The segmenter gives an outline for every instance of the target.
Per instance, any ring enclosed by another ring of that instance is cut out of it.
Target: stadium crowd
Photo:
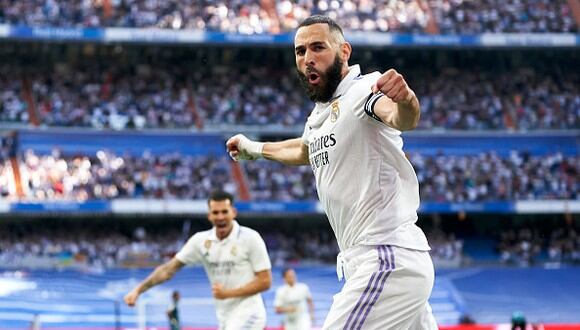
[[[523,152],[513,151],[509,157],[501,157],[493,152],[470,156],[452,156],[441,154],[430,156],[410,152],[409,157],[416,171],[420,187],[421,200],[440,202],[470,202],[551,199],[579,199],[580,157],[566,156],[560,153],[541,156],[536,156]],[[244,166],[248,175],[253,197],[258,200],[273,200],[277,198],[284,200],[294,199],[313,200],[317,199],[313,176],[309,168],[294,168],[266,162],[245,162]]]
[[[410,72],[410,78],[421,103],[422,111],[419,129],[435,129],[439,128],[476,130],[489,129],[517,129],[522,130],[545,129],[567,129],[580,127],[580,74],[559,70],[549,73],[540,72],[532,67],[526,67],[499,73],[476,68],[458,70],[454,68],[445,68],[439,72],[427,71]]]
[[[23,152],[21,172],[26,198],[36,200],[78,200],[128,198],[185,199],[203,199],[212,188],[219,187],[231,192],[238,191],[231,175],[229,162],[225,157],[201,156],[186,156],[176,153],[157,155],[145,152],[141,155],[117,155],[102,150],[93,155],[62,155],[56,148],[50,155],[39,155],[30,150]],[[509,157],[502,157],[492,152],[458,156],[439,154],[431,156],[410,152],[409,157],[417,173],[422,201],[437,202],[469,202],[556,199],[579,199],[579,156],[566,156],[560,153],[539,156],[513,151]],[[309,166],[292,167],[264,161],[242,163],[252,200],[268,201],[318,200],[313,175]]]
[[[217,187],[232,192],[236,190],[231,178],[229,162],[223,157],[202,156],[196,157],[173,153],[154,155],[147,151],[137,156],[128,154],[118,155],[102,150],[93,155],[63,155],[55,148],[52,153],[47,155],[39,155],[28,149],[22,156],[22,165],[21,174],[26,198],[34,200],[76,200],[81,201],[95,199],[137,198],[174,199],[205,199],[209,192]]]
[[[579,199],[579,192],[580,158],[576,156],[566,156],[560,153],[538,156],[522,152],[513,151],[509,157],[504,158],[492,152],[471,156],[448,156],[441,153],[432,157],[414,153],[410,153],[410,159],[417,173],[421,192],[421,198],[425,201],[458,202],[552,199]]]
[[[210,73],[200,69],[189,76],[180,68],[158,69],[147,66],[137,66],[134,72],[115,72],[101,73],[100,69],[74,70],[58,70],[33,78],[32,91],[43,124],[51,126],[91,126],[97,128],[128,129],[159,128],[190,128],[196,124],[196,116],[207,125],[261,125],[269,123],[277,123],[281,125],[294,125],[304,120],[309,109],[307,102],[301,91],[295,88],[291,73],[274,72],[259,68],[252,69],[248,71],[213,68]]]
[[[426,1],[404,0],[382,0],[378,1],[358,0],[338,1],[334,0],[264,1],[253,0],[186,1],[107,0],[97,1],[44,1],[28,0],[24,1],[2,0],[0,4],[0,23],[37,26],[80,27],[154,27],[166,29],[198,29],[247,34],[284,32],[294,29],[301,20],[313,14],[324,14],[336,19],[346,30],[420,33],[426,31],[431,15],[440,27],[442,33],[521,32],[574,32],[577,28],[566,0],[551,1],[547,0],[503,1],[493,0],[477,1],[455,0],[430,0]]]
[[[11,146],[10,140],[7,136],[0,135],[0,199],[4,198],[8,198],[13,192],[11,192],[12,181],[11,178],[13,177],[12,173],[12,169],[9,158]]]
[[[184,241],[178,230],[165,227],[147,232],[142,228],[136,228],[133,233],[124,232],[114,224],[105,225],[97,222],[88,223],[71,223],[56,225],[54,223],[42,226],[42,230],[23,223],[16,226],[4,225],[0,231],[0,262],[4,265],[23,268],[64,268],[69,267],[101,269],[124,266],[137,266],[144,267],[154,265],[174,255]]]
[[[318,200],[315,183],[311,168],[309,166],[293,167],[270,161],[243,162],[252,197],[254,200],[277,200],[281,201],[304,200]]]
[[[22,268],[41,268],[92,267],[98,269],[121,267],[149,267],[166,261],[176,253],[194,231],[200,230],[199,224],[178,226],[167,223],[153,227],[122,228],[118,223],[112,224],[99,221],[61,224],[56,221],[41,228],[30,223],[6,224],[0,227],[0,263]],[[556,226],[545,229],[529,224],[522,227],[515,227],[500,231],[496,248],[499,257],[498,262],[507,265],[526,267],[541,263],[553,266],[564,264],[580,264],[580,236],[578,228],[572,224]],[[331,231],[316,229],[288,232],[276,227],[258,228],[266,243],[272,263],[276,266],[284,266],[289,264],[334,263],[339,249]],[[464,239],[457,238],[453,233],[445,233],[440,230],[430,230],[427,234],[431,248],[431,254],[436,264],[442,267],[451,266],[456,267],[462,265],[461,260],[464,255]],[[470,262],[478,262],[478,255],[468,255]],[[481,262],[490,262],[485,257]]]
[[[0,122],[28,122],[29,120],[27,109],[28,106],[22,97],[22,85],[21,81],[14,70],[7,65],[0,65]]]
[[[192,233],[202,229],[199,222],[180,226],[173,224],[161,224],[128,228],[119,225],[96,221],[76,223],[54,221],[40,229],[31,224],[7,225],[0,226],[0,264],[23,268],[64,268],[69,267],[101,269],[119,267],[149,267],[169,260],[183,245]],[[273,265],[282,267],[291,264],[334,264],[339,250],[332,231],[313,228],[306,230],[294,230],[289,232],[274,226],[255,228],[261,233],[267,246],[269,255]],[[433,257],[438,260],[459,258],[462,254],[463,242],[452,235],[443,235],[434,232],[430,237]]]
[[[232,70],[227,67],[214,67],[191,72],[177,67],[160,68],[149,65],[138,65],[125,68],[79,68],[59,66],[49,71],[36,70],[31,80],[31,95],[42,125],[126,129],[169,128],[194,128],[197,124],[224,128],[233,125],[259,125],[302,126],[313,106],[300,88],[293,72],[270,68],[239,68]],[[418,129],[432,130],[437,129],[479,130],[505,129],[525,130],[544,129],[567,129],[580,127],[580,74],[572,70],[552,70],[547,72],[529,67],[498,73],[476,68],[464,69],[445,67],[438,72],[416,69],[408,71],[408,79],[419,97],[422,105],[422,115]],[[5,77],[0,77],[0,120],[28,122],[27,103],[23,101],[20,80],[10,78],[18,75],[13,72]]]
[[[510,0],[506,1],[492,0],[469,1],[465,0],[429,0],[440,29],[440,33],[447,34],[505,33],[536,33],[559,32],[574,32],[578,31],[571,9],[566,0]]]
[[[168,225],[147,229],[138,227],[131,231],[123,230],[116,225],[109,226],[96,222],[85,224],[50,225],[47,230],[39,230],[25,225],[0,227],[0,261],[4,265],[11,265],[17,267],[83,267],[109,268],[118,267],[142,267],[154,265],[167,261],[180,249],[190,235]],[[273,264],[279,266],[300,263],[327,263],[334,262],[339,251],[332,233],[321,232],[284,233],[280,230],[270,229],[262,233]]]
[[[532,225],[509,229],[501,232],[497,246],[497,250],[501,262],[505,264],[523,266],[529,266],[542,262],[549,266],[558,266],[562,264],[580,264],[580,230],[572,224],[570,225],[561,226],[547,230],[542,230],[537,226]]]
[[[441,267],[457,267],[463,265],[464,249],[464,240],[456,237],[455,233],[447,233],[438,228],[434,228],[426,232],[431,249],[430,253],[435,265]]]

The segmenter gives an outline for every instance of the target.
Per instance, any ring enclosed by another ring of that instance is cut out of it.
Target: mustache
[[[303,71],[297,68],[298,78],[311,101],[318,102],[328,102],[331,98],[341,80],[341,68],[343,64],[339,57],[337,55],[332,65],[328,68],[326,70],[320,71],[311,65],[307,65]],[[320,79],[320,83],[316,86],[310,85],[308,76],[315,73]]]
[[[322,76],[321,72],[316,69],[315,68],[311,66],[307,66],[305,72],[300,72],[302,76],[306,78],[307,75],[312,73],[316,73],[317,75]]]

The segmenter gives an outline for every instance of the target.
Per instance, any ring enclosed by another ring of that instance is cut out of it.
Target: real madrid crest
[[[339,103],[338,99],[331,104],[331,111],[330,118],[332,123],[336,122],[340,114]]]
[[[211,248],[211,244],[212,244],[211,240],[206,240],[204,243],[204,245],[205,249],[209,250]]]
[[[236,246],[234,246],[232,247],[230,252],[232,256],[236,256],[237,254],[237,250]]]

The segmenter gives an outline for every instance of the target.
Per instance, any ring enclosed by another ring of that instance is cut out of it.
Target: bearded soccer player
[[[308,18],[301,23],[295,35],[295,58],[299,77],[315,106],[306,123],[302,137],[273,143],[255,142],[239,134],[229,139],[226,145],[230,156],[236,160],[250,160],[264,158],[290,165],[310,165],[314,173],[320,202],[326,213],[337,239],[341,251],[337,259],[337,271],[339,279],[346,278],[346,283],[335,298],[323,326],[324,330],[353,329],[381,330],[392,329],[438,329],[428,301],[434,283],[434,269],[429,253],[430,248],[423,232],[416,224],[419,201],[418,181],[413,168],[403,153],[401,131],[415,129],[420,115],[420,107],[418,99],[401,74],[392,69],[363,75],[358,65],[349,66],[348,62],[352,49],[338,24],[328,17],[316,15]]]
[[[130,306],[134,306],[140,295],[152,287],[170,279],[183,267],[190,264],[202,264],[212,285],[212,290],[216,306],[216,312],[220,330],[263,330],[266,323],[266,310],[260,293],[269,289],[272,281],[271,270],[271,265],[264,241],[256,231],[240,225],[234,220],[237,213],[233,205],[233,196],[224,192],[214,192],[208,200],[208,219],[213,225],[213,229],[194,234],[172,260],[158,267],[142,282],[124,297],[124,301]]]

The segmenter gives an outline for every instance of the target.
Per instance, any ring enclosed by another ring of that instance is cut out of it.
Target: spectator
[[[561,152],[537,157],[524,152],[515,151],[508,157],[501,157],[493,152],[483,153],[476,155],[450,156],[439,154],[430,157],[419,153],[410,153],[409,157],[417,173],[422,201],[449,202],[472,202],[552,199],[578,199],[578,178],[580,161],[577,156],[564,156]],[[260,200],[317,200],[313,176],[309,168],[284,168],[274,163],[248,162],[242,163],[247,173],[253,198]]]
[[[433,12],[442,33],[462,33],[467,34],[491,32],[576,32],[577,28],[570,9],[565,0],[552,1],[548,0],[503,1],[495,0],[476,1],[454,0],[431,0],[424,2],[409,0],[381,0],[377,1],[361,0],[334,1],[326,0],[315,1],[305,0],[294,1],[284,0],[277,2],[251,0],[247,1],[224,0],[191,2],[182,0],[168,2],[160,1],[131,0],[113,1],[110,8],[104,7],[104,2],[68,2],[28,0],[24,1],[4,1],[0,3],[0,24],[5,23],[17,25],[70,27],[125,27],[144,28],[155,27],[163,29],[196,29],[245,34],[277,33],[291,31],[305,18],[314,14],[324,14],[334,19],[347,30],[416,33],[423,33],[429,19],[429,11]]]
[[[147,65],[140,65],[133,68],[114,68],[103,74],[99,68],[85,68],[61,66],[53,71],[39,70],[33,79],[32,91],[42,123],[51,126],[66,126],[123,129],[170,128],[189,128],[195,125],[194,111],[205,125],[218,129],[234,125],[262,125],[273,123],[283,126],[293,126],[304,121],[312,109],[312,104],[292,87],[296,84],[294,73],[272,68],[241,68],[229,70],[219,67],[197,71],[190,76],[175,67],[159,68]],[[498,129],[530,130],[537,129],[566,129],[580,127],[580,77],[578,73],[556,69],[545,72],[531,68],[516,69],[503,73],[481,69],[444,67],[439,70],[409,70],[410,81],[414,81],[422,106],[422,117],[419,123],[421,129],[493,130]],[[5,110],[12,120],[21,121],[29,120],[24,105],[15,95],[19,94],[19,83],[6,83]],[[186,87],[186,80],[191,80],[191,88]]]
[[[491,0],[474,1],[458,0],[429,0],[435,16],[439,24],[441,33],[448,34],[506,33],[536,33],[559,32],[576,32],[577,28],[569,6],[565,0],[525,0],[521,1],[511,0],[507,1]]]
[[[229,160],[225,157],[217,158],[209,156],[188,156],[175,153],[155,155],[145,151],[140,157],[132,155],[119,156],[102,150],[91,156],[83,155],[71,156],[63,155],[56,149],[49,155],[38,155],[31,150],[25,151],[22,160],[24,164],[22,172],[26,195],[29,199],[76,200],[83,201],[93,199],[138,198],[173,199],[203,199],[213,187],[219,186],[231,192],[234,188],[229,169]]]

